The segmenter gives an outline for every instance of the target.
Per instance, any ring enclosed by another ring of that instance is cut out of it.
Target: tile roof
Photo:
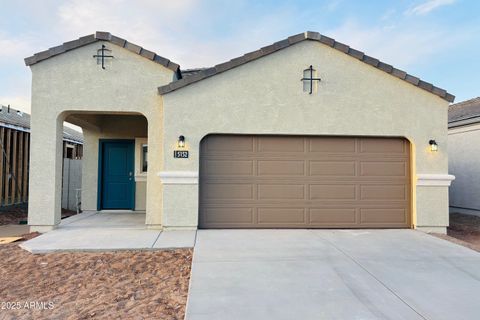
[[[480,96],[475,98],[471,99],[454,104],[450,105],[448,115],[448,119],[449,127],[453,127],[480,122]]]
[[[47,59],[77,48],[99,41],[107,41],[113,44],[117,45],[159,64],[175,72],[179,72],[180,66],[170,60],[156,54],[156,53],[143,48],[126,40],[113,35],[108,32],[97,31],[95,34],[88,35],[72,41],[66,42],[60,45],[41,52],[36,53],[32,56],[28,57],[24,59],[26,65],[30,66]]]
[[[0,126],[17,128],[29,132],[30,130],[30,114],[5,106],[0,105]],[[83,144],[83,134],[75,129],[65,126],[63,128],[63,140],[70,140],[77,143]]]
[[[317,32],[312,32],[308,31],[287,38],[255,51],[247,53],[231,60],[203,70],[158,88],[159,94],[165,94],[231,69],[283,49],[300,42],[307,40],[317,41],[331,47],[372,66],[420,88],[436,95],[449,102],[453,102],[455,97],[446,91],[407,73],[404,71],[397,69],[390,65],[382,62],[375,58],[369,56],[342,43],[338,42],[331,38],[324,36]]]
[[[84,141],[82,133],[72,128],[65,126],[63,128],[63,138],[66,140],[70,140],[83,144]]]
[[[205,70],[209,68],[203,67],[201,68],[196,68],[181,70],[182,79],[184,77],[185,77],[193,75]]]

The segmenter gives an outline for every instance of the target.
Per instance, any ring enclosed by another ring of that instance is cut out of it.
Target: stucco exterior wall
[[[448,174],[447,147],[447,114],[448,102],[318,42],[305,41],[247,64],[164,95],[164,119],[163,132],[165,147],[163,154],[164,172],[199,172],[199,147],[201,139],[211,133],[330,135],[384,136],[407,137],[412,146],[413,219],[415,227],[444,232],[448,222],[448,186],[415,186],[417,174]],[[196,227],[198,220],[198,203],[191,199],[198,199],[198,183],[191,182],[187,184],[168,183],[164,185],[163,215],[166,227]],[[318,85],[317,93],[310,95],[303,91],[301,79],[304,71],[311,63],[322,80]],[[184,135],[191,155],[189,159],[174,159],[172,155],[178,135]],[[438,152],[430,152],[429,139],[435,139],[439,146]]]
[[[449,171],[457,177],[450,188],[450,204],[452,211],[470,213],[480,215],[480,124],[474,124],[450,129],[448,134],[449,150]]]
[[[97,42],[86,46],[64,53],[31,66],[32,74],[32,117],[31,126],[32,132],[30,170],[30,183],[29,224],[32,230],[46,231],[55,227],[60,221],[61,163],[61,141],[62,121],[71,113],[85,112],[136,113],[144,115],[148,121],[149,148],[151,164],[148,171],[146,192],[152,196],[147,196],[146,210],[147,214],[146,223],[152,227],[159,227],[161,223],[162,198],[158,196],[162,187],[156,173],[162,170],[163,149],[162,124],[162,98],[157,93],[157,86],[171,82],[174,78],[173,71],[129,51],[109,43],[105,43],[114,57],[106,70],[102,70],[93,57],[104,42]],[[96,174],[93,165],[85,164],[84,171]],[[91,150],[96,148],[90,140]],[[87,205],[91,203],[86,194]]]

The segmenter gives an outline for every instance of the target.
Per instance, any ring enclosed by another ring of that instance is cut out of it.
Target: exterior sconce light
[[[185,146],[185,137],[182,135],[181,134],[178,138],[177,144],[178,148],[184,148]]]
[[[438,151],[438,145],[435,140],[431,139],[433,140],[429,140],[430,147],[431,151],[435,152]]]

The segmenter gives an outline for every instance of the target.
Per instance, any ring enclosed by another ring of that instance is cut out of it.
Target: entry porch
[[[104,211],[100,212],[86,212],[62,220],[57,229],[25,242],[20,246],[31,253],[43,253],[63,251],[94,251],[117,250],[150,250],[194,247],[196,230],[188,230],[166,231],[148,229],[145,224],[145,212],[119,211]]]

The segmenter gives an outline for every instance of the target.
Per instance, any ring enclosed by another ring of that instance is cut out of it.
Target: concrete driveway
[[[200,230],[197,236],[187,308],[187,319],[384,319],[480,319],[480,254],[474,251],[420,232],[409,230],[240,230]]]

